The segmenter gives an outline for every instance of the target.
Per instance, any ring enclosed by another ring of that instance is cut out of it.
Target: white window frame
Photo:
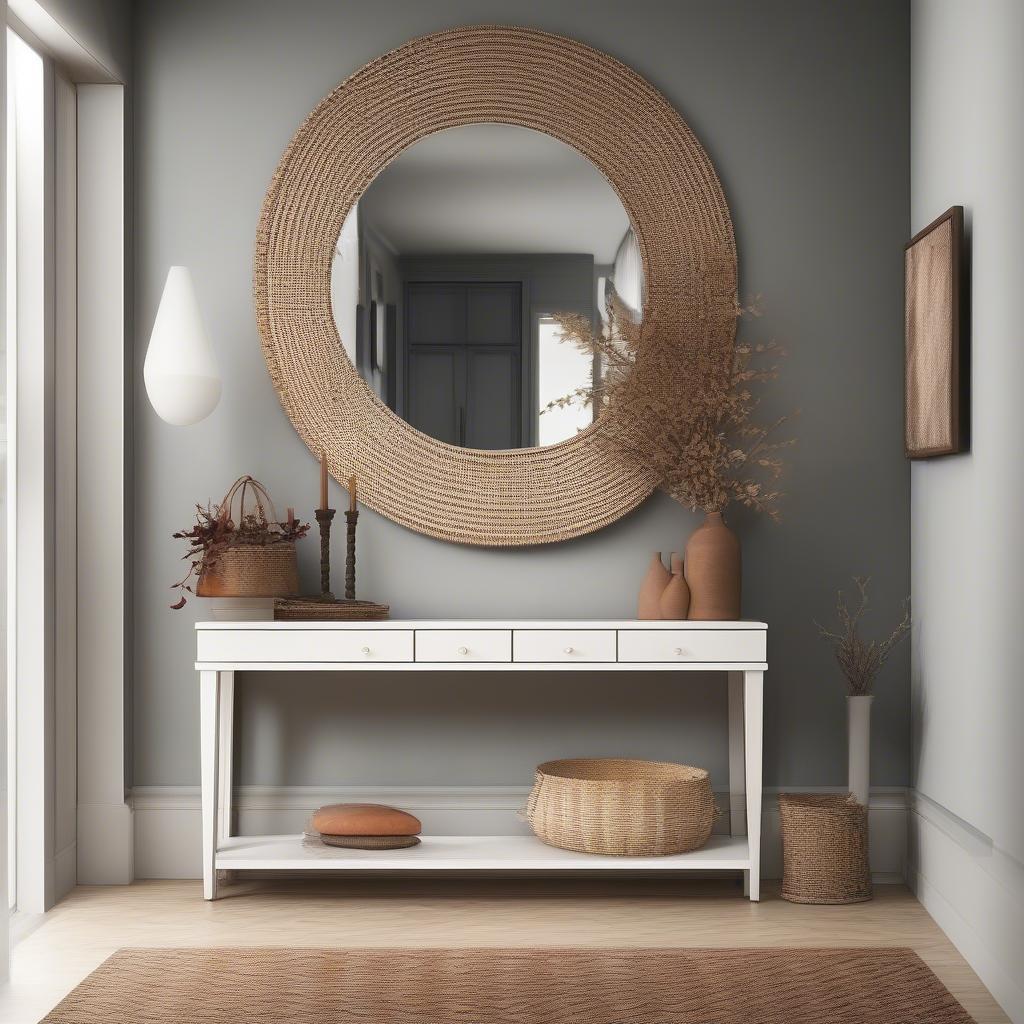
[[[35,563],[16,553],[22,567],[42,566],[35,581],[42,593],[42,638],[32,654],[43,672],[19,672],[19,682],[32,676],[37,683],[18,713],[18,853],[17,900],[20,919],[47,910],[78,882],[128,882],[132,871],[132,814],[125,797],[127,559],[124,540],[129,488],[126,463],[128,408],[125,198],[126,186],[124,87],[32,0],[0,0],[4,21],[45,58],[47,89],[47,203],[46,322],[42,387],[44,521],[28,540]],[[78,628],[81,607],[90,608],[99,625],[84,645]],[[86,549],[103,572],[78,573],[79,553]],[[0,926],[0,980],[6,971],[8,930]],[[82,816],[82,788],[98,813]],[[89,483],[97,466],[106,470],[111,479]],[[5,840],[0,848],[0,883],[4,890]],[[92,346],[87,361],[76,357],[81,343]]]
[[[6,981],[9,976],[9,961],[10,939],[8,900],[8,850],[7,711],[8,695],[6,638],[7,628],[7,541],[6,534],[7,512],[7,487],[0,485],[0,523],[4,524],[0,532],[0,578],[4,583],[0,604],[0,780],[0,891],[3,897],[0,903],[0,982]],[[4,228],[5,241],[0,247],[0,323],[4,324],[0,349],[0,359],[6,360],[6,166],[7,159],[6,138],[6,82],[7,76],[6,45],[0,49],[0,109],[5,113],[0,121],[0,192],[4,197],[3,213],[0,218]],[[5,410],[0,419],[0,471],[6,479],[6,457],[7,431]],[[7,0],[0,0],[1,25],[7,25]]]

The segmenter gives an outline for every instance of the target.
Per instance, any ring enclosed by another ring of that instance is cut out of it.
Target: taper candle
[[[326,455],[322,453],[320,463],[320,503],[319,508],[324,509],[328,508],[328,473]]]
[[[356,476],[351,476],[349,479],[349,484],[348,488],[350,498],[349,511],[355,512],[357,508],[357,480]]]

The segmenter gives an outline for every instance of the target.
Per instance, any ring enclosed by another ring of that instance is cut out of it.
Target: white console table
[[[204,898],[217,898],[217,871],[336,870],[381,871],[644,871],[741,870],[750,900],[758,901],[762,776],[763,673],[766,669],[766,624],[754,622],[531,621],[390,621],[366,623],[246,621],[197,623],[197,669],[200,674]],[[521,672],[525,671],[722,672],[728,675],[730,834],[716,835],[698,852],[660,857],[617,857],[577,853],[549,847],[532,836],[424,836],[421,846],[395,851],[362,851],[304,845],[301,836],[231,836],[233,696],[236,671],[289,671]]]

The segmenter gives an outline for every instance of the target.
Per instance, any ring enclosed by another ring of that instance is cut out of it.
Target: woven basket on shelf
[[[783,876],[782,897],[790,902],[817,904],[846,904],[866,901],[873,897],[868,852],[867,810],[851,796],[806,794],[779,794],[779,804],[783,850]]]
[[[622,759],[571,759],[546,762],[536,769],[535,783],[527,802],[526,816],[535,834],[547,844],[574,851],[606,855],[643,856],[676,854],[696,849],[707,843],[717,811],[707,771],[678,764]]]
[[[197,597],[286,597],[298,594],[299,582],[295,542],[290,540],[275,540],[268,543],[231,541],[219,546],[213,554],[205,558],[196,589]],[[250,476],[243,476],[234,483],[218,506],[218,515],[226,521],[240,523],[247,514],[254,515],[265,527],[277,521],[276,513],[266,488]],[[238,513],[234,516],[232,508],[237,497]]]

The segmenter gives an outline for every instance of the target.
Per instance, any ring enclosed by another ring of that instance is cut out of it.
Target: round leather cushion
[[[312,828],[323,835],[348,836],[403,836],[418,835],[421,831],[421,822],[414,816],[398,809],[384,805],[367,803],[348,803],[324,806],[316,811],[312,819]]]
[[[324,843],[330,846],[367,850],[387,850],[413,847],[420,843],[419,837],[415,836],[335,836],[324,834],[320,836]]]

